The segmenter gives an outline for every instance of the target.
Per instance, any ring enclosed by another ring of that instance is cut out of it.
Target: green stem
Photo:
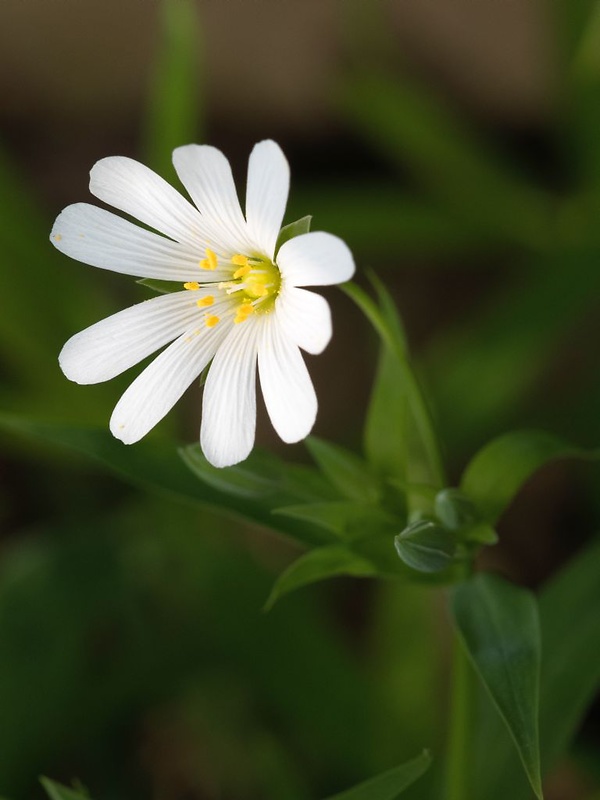
[[[466,652],[457,632],[455,632],[453,644],[452,689],[449,730],[448,735],[446,774],[444,800],[464,800],[470,796],[469,777],[469,741],[471,698],[471,669]]]

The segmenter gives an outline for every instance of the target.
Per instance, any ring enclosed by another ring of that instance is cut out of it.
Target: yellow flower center
[[[278,267],[269,260],[259,256],[247,256],[238,253],[231,258],[231,263],[237,267],[232,276],[233,280],[223,285],[229,293],[240,299],[235,319],[236,323],[245,321],[249,315],[254,313],[258,314],[269,313],[273,308],[281,286],[281,277]]]
[[[231,280],[219,283],[203,284],[196,281],[185,282],[183,285],[186,290],[197,291],[210,285],[226,291],[236,302],[233,311],[235,324],[245,322],[250,315],[268,313],[272,311],[281,286],[281,275],[277,265],[262,256],[246,256],[242,254],[236,254],[230,259],[234,269]],[[201,269],[212,271],[218,267],[218,257],[212,250],[206,249],[206,258],[199,262]],[[214,304],[216,298],[212,295],[207,295],[196,301],[198,308],[206,308]],[[212,328],[220,322],[220,317],[207,312],[205,316],[205,325]]]

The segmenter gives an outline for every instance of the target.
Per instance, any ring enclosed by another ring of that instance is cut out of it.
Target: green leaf
[[[454,588],[452,598],[452,611],[460,636],[475,669],[509,731],[533,790],[538,798],[543,798],[541,780],[538,717],[541,638],[536,600],[531,592],[517,587],[494,575],[481,573]]]
[[[343,534],[350,528],[355,528],[364,522],[367,527],[370,523],[381,524],[390,524],[394,523],[394,518],[377,507],[363,503],[359,503],[351,501],[333,501],[317,503],[307,503],[275,509],[272,513],[308,521],[338,534]]]
[[[155,62],[149,94],[149,107],[145,130],[147,161],[155,169],[166,177],[174,174],[171,158],[172,149],[197,140],[199,136],[201,100],[201,75],[199,54],[205,52],[199,37],[201,31],[197,6],[193,0],[161,0],[160,11],[162,34],[163,38]]]
[[[523,430],[508,433],[496,438],[481,449],[468,464],[461,478],[460,488],[477,506],[480,512],[489,523],[495,524],[521,487],[536,471],[550,461],[561,458],[600,458],[600,451],[586,452],[568,444],[558,437],[543,431],[531,430]]]
[[[431,763],[431,758],[428,752],[424,751],[420,756],[402,765],[383,773],[352,788],[327,799],[330,800],[394,800],[406,789],[418,780],[428,769]]]
[[[89,796],[85,790],[71,788],[58,783],[44,776],[41,776],[40,781],[46,792],[51,800],[89,800]]]
[[[456,551],[456,539],[454,535],[442,527],[431,521],[421,520],[413,523],[395,537],[394,542],[398,554],[404,563],[418,572],[433,573],[440,572],[452,564]]]
[[[216,468],[207,461],[199,445],[191,445],[181,448],[180,453],[184,462],[196,476],[215,490],[240,497],[251,498],[264,498],[272,495],[282,487],[283,477],[280,460],[268,453],[254,450],[245,461],[232,467],[222,468]]]
[[[231,485],[226,492],[199,480],[184,463],[174,444],[152,437],[131,446],[125,446],[105,430],[78,426],[68,426],[37,422],[3,414],[0,418],[0,426],[13,433],[65,447],[83,454],[130,482],[233,517],[255,523],[290,537],[304,545],[317,545],[330,542],[335,538],[322,529],[287,517],[271,515],[272,505],[282,506],[295,504],[308,500],[314,502],[327,499],[327,491],[316,473],[305,468],[288,468],[283,462],[279,462],[279,468],[283,476],[280,491],[272,494],[264,504],[260,498],[231,494]],[[183,450],[189,457],[189,449]]]
[[[408,359],[405,339],[401,323],[394,304],[385,287],[375,277],[375,283],[380,302],[380,307],[358,286],[350,282],[342,285],[342,289],[359,307],[372,324],[381,339],[383,347],[387,349],[391,357],[389,369],[396,374],[385,379],[395,383],[393,394],[398,399],[401,386],[406,396],[406,402],[409,416],[406,423],[406,431],[410,433],[414,427],[417,446],[411,449],[409,460],[410,482],[428,482],[441,488],[444,483],[444,472],[430,411],[422,389]],[[381,417],[377,420],[378,432],[373,427],[369,435],[381,440]],[[379,415],[385,412],[378,398],[379,408],[374,412]],[[398,427],[394,441],[396,444],[402,435]],[[401,455],[395,471],[401,470]],[[402,451],[406,451],[408,444],[402,443]],[[369,445],[370,451],[375,446],[373,442]],[[414,426],[410,424],[410,419],[414,420]],[[376,425],[372,419],[370,425]],[[380,468],[383,462],[379,461]]]
[[[539,609],[543,646],[540,688],[540,705],[541,759],[544,774],[553,766],[569,745],[591,702],[600,688],[600,659],[591,656],[600,652],[600,579],[600,540],[596,539],[586,547],[552,579],[542,589],[539,600]],[[482,748],[480,771],[478,778],[478,795],[493,800],[504,800],[507,796],[519,800],[527,800],[527,795],[514,779],[513,759],[509,745],[500,738],[493,720],[487,720],[485,738],[480,742]]]
[[[308,450],[322,472],[338,490],[342,495],[353,501],[368,503],[378,503],[381,491],[379,483],[369,472],[367,467],[359,457],[339,446],[310,435],[305,441]]]
[[[281,575],[276,582],[265,605],[265,609],[269,610],[283,595],[301,587],[327,578],[344,575],[358,577],[371,577],[377,575],[377,569],[370,561],[363,557],[355,554],[341,545],[334,545],[314,549],[302,556],[290,565]]]
[[[516,276],[507,279],[472,315],[460,315],[453,327],[446,326],[428,348],[425,358],[426,375],[436,399],[436,408],[448,451],[459,457],[467,456],[491,435],[516,427],[527,416],[540,385],[556,370],[557,357],[566,337],[576,336],[583,319],[594,314],[594,303],[600,292],[600,274],[597,247],[583,246],[558,247],[552,248],[541,257],[520,260]],[[561,401],[561,395],[569,397],[570,393],[566,385],[547,399],[553,402]],[[565,418],[564,407],[559,418]]]
[[[287,241],[298,236],[309,232],[311,227],[312,215],[307,215],[283,227],[279,233],[276,245],[276,252]]]

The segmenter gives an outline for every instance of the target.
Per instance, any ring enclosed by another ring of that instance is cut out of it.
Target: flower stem
[[[469,777],[469,764],[470,760],[469,745],[470,716],[471,708],[471,667],[468,661],[467,655],[457,632],[455,632],[453,644],[450,722],[448,734],[447,756],[444,799],[449,800],[464,800],[470,796]]]

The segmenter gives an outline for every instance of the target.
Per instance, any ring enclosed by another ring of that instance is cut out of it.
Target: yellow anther
[[[193,281],[189,282],[183,283],[184,289],[189,290],[197,290],[200,288],[200,284],[198,282]]]
[[[206,258],[200,261],[199,264],[202,269],[214,271],[217,267],[218,260],[216,254],[211,249],[207,248],[205,252],[206,254]]]
[[[207,315],[205,322],[206,327],[211,328],[218,324],[220,320],[219,316],[213,315]]]
[[[238,308],[234,319],[234,323],[238,324],[244,321],[253,313],[255,309],[251,302],[245,300]]]
[[[248,258],[241,254],[236,254],[231,259],[231,263],[235,265],[240,267],[244,267],[249,266]]]
[[[249,264],[245,264],[247,265],[242,266],[234,272],[233,277],[234,279],[238,279],[246,275],[251,272],[251,268]]]
[[[60,242],[62,238],[62,235],[60,234],[56,234],[54,237],[55,241]]]
[[[214,302],[214,296],[208,295],[197,301],[197,306],[201,308],[203,307],[207,307],[213,304]]]

